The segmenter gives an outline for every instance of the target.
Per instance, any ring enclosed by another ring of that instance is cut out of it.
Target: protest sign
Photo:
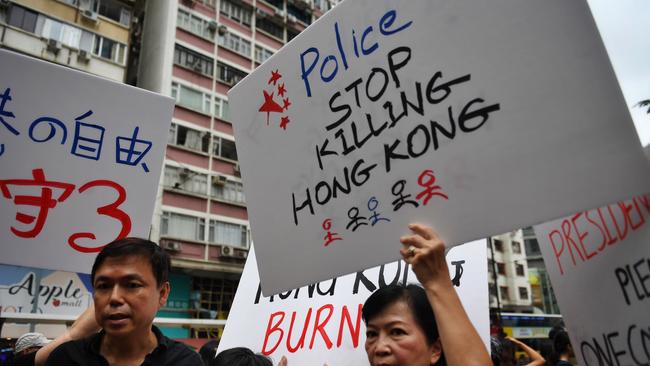
[[[155,198],[173,105],[171,99],[74,70],[5,51],[0,51],[0,177],[0,226],[2,263],[88,273],[97,252],[110,241],[127,236],[148,237]]]
[[[265,295],[395,260],[397,255],[393,247],[409,222],[419,221],[433,226],[450,246],[570,214],[645,192],[650,182],[634,127],[586,1],[497,0],[481,3],[470,0],[448,1],[346,0],[330,11],[230,91],[229,97],[253,237],[258,241],[257,256]]]
[[[246,347],[271,357],[277,362],[283,355],[287,357],[290,365],[323,365],[326,361],[329,365],[346,366],[369,364],[364,347],[365,337],[365,326],[361,318],[361,307],[371,293],[387,284],[418,283],[415,275],[404,261],[395,262],[272,296],[267,298],[261,294],[260,279],[256,265],[255,253],[251,250],[243,272],[219,346],[219,351],[235,347]],[[463,305],[484,343],[489,347],[489,315],[487,269],[487,244],[484,239],[450,249],[447,258],[450,274]]]
[[[578,213],[572,216],[535,226],[535,230],[553,288],[578,360],[580,365],[641,365],[650,362],[650,320],[648,316],[650,307],[650,193],[593,210]]]

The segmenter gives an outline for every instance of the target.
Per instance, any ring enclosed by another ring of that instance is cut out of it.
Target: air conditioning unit
[[[47,51],[51,52],[55,54],[59,54],[58,53],[61,49],[61,43],[58,41],[54,39],[48,39],[47,44]]]
[[[82,17],[87,20],[93,22],[97,22],[98,16],[97,12],[94,11],[90,9],[86,9],[82,11]]]
[[[195,5],[196,0],[182,0],[182,3],[187,6],[192,7]]]
[[[236,176],[241,176],[241,173],[240,166],[238,163],[234,165],[233,170],[233,171]]]
[[[182,247],[182,245],[180,242],[168,241],[166,242],[164,242],[163,248],[170,251],[177,252],[181,251]]]
[[[86,50],[79,50],[77,57],[78,61],[86,63],[90,61],[91,57],[89,52]]]
[[[213,32],[217,29],[218,25],[219,24],[215,21],[213,20],[208,23],[208,30],[212,32]]]
[[[227,32],[227,27],[224,25],[222,25],[218,27],[218,34],[221,35],[225,35]]]
[[[298,22],[297,21],[297,20],[296,16],[290,14],[289,16],[288,14],[288,21],[294,23]]]
[[[226,176],[220,175],[215,175],[211,177],[212,183],[212,184],[220,186],[222,186],[226,184],[228,179],[227,178]]]
[[[257,16],[260,18],[265,18],[267,15],[267,13],[261,9],[259,8],[257,8],[256,11]]]
[[[284,18],[285,14],[284,10],[276,9],[275,10],[275,16],[277,17]]]
[[[239,257],[245,259],[248,257],[248,251],[239,251]]]
[[[221,256],[226,257],[235,257],[235,251],[233,247],[224,245],[224,246],[221,247]]]

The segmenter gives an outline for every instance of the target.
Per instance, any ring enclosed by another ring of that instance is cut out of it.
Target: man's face
[[[157,311],[166,301],[169,294],[169,283],[164,283],[159,289],[150,264],[146,258],[139,256],[128,256],[124,257],[108,257],[97,270],[93,284],[94,288],[95,316],[98,323],[109,336],[126,336],[134,334],[144,334],[148,332]]]

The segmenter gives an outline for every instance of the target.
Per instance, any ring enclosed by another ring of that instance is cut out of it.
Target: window
[[[189,192],[205,195],[207,195],[207,175],[196,172],[189,169],[169,166],[165,166],[164,176],[164,180],[163,182],[164,186],[176,189],[180,189]]]
[[[521,243],[516,241],[512,241],[512,249],[513,253],[520,254],[522,253]]]
[[[98,13],[103,16],[120,23],[123,25],[128,26],[130,25],[131,17],[131,9],[120,2],[115,0],[101,0],[99,3]]]
[[[283,5],[283,0],[264,0],[268,3],[274,6],[280,10],[283,10],[284,6]]]
[[[124,65],[125,63],[126,46],[125,45],[107,38],[95,34],[95,38],[93,50],[93,54],[102,58],[110,60],[119,64]]]
[[[520,299],[525,300],[526,300],[529,298],[528,295],[528,289],[525,287],[519,287],[519,295]]]
[[[220,62],[217,62],[217,78],[221,81],[227,83],[225,84],[234,85],[240,81],[247,76],[246,72],[239,70],[233,67]]]
[[[184,10],[179,8],[177,16],[177,25],[181,28],[200,37],[208,39],[212,41],[214,38],[214,33],[216,29],[216,22],[206,20],[202,18],[196,16]]]
[[[331,8],[330,3],[328,0],[314,0],[314,6],[324,12],[328,11]]]
[[[506,275],[506,272],[505,265],[506,264],[497,262],[496,264],[497,266],[497,273],[502,275]]]
[[[252,15],[252,10],[247,7],[243,7],[228,0],[221,0],[220,5],[220,12],[225,16],[239,23],[249,26],[251,25]]]
[[[251,42],[237,35],[230,32],[226,32],[225,34],[219,36],[218,43],[222,46],[247,57],[250,58],[251,46]]]
[[[223,120],[228,121],[230,120],[229,115],[229,104],[227,100],[220,98],[215,96],[214,103],[215,110],[214,113],[215,117],[219,118]]]
[[[208,242],[217,244],[233,246],[247,249],[249,246],[249,236],[247,227],[244,225],[228,223],[216,220],[210,220],[209,229],[209,235]]]
[[[11,8],[9,13],[8,22],[9,25],[22,29],[28,32],[34,33],[36,29],[36,24],[38,16],[38,13],[34,12],[22,7],[18,6],[14,4]]]
[[[527,254],[528,255],[541,255],[541,252],[538,241],[535,239],[525,239],[524,242]]]
[[[284,27],[277,24],[273,22],[266,18],[257,17],[256,24],[258,30],[261,30],[281,40],[285,39],[284,38]]]
[[[510,300],[510,298],[507,286],[499,286],[499,291],[501,295],[501,299],[504,300]]]
[[[525,276],[525,269],[523,264],[520,264],[516,263],[516,275],[519,276]]]
[[[222,200],[238,203],[245,203],[245,198],[242,183],[230,180],[226,180],[225,182],[221,182],[217,184],[212,184],[212,191],[211,195],[216,198]]]
[[[262,63],[264,62],[274,54],[275,53],[271,51],[256,45],[255,48],[255,61],[261,64]]]
[[[46,18],[43,23],[41,34],[44,38],[55,40],[60,42],[71,48],[79,48],[82,33],[81,29],[61,23],[52,19]]]
[[[191,69],[197,72],[211,77],[213,73],[213,59],[185,47],[178,45],[175,45],[174,58],[174,63],[180,66]]]
[[[189,240],[200,241],[204,241],[205,231],[205,219],[197,217],[164,211],[161,218],[161,236],[165,236]]]
[[[311,14],[306,11],[300,9],[294,5],[292,4],[288,4],[287,7],[287,13],[292,16],[296,17],[296,19],[307,25],[311,24]]]
[[[231,160],[237,160],[237,155],[235,143],[233,140],[226,139],[218,136],[213,136],[213,155]]]
[[[174,98],[178,104],[186,108],[192,109],[207,114],[211,114],[211,98],[209,94],[183,85],[175,82],[172,82],[172,98]]]
[[[503,252],[503,242],[504,241],[495,239],[494,241],[493,239],[494,247],[494,248],[496,251]]]
[[[168,143],[174,145],[207,153],[209,149],[209,133],[196,130],[180,125],[172,123],[169,132]]]

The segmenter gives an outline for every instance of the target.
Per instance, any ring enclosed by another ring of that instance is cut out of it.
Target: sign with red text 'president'
[[[172,99],[55,64],[0,50],[0,236],[0,263],[85,273],[89,273],[96,254],[112,240],[129,236],[148,237],[156,194],[173,106]]]
[[[405,262],[399,261],[300,288],[269,297],[261,295],[260,280],[256,266],[255,253],[251,250],[238,287],[219,346],[219,351],[235,347],[246,347],[273,358],[275,365],[283,355],[287,357],[289,365],[320,366],[326,363],[333,366],[350,366],[367,365],[368,361],[364,347],[366,331],[364,323],[361,319],[361,307],[372,292],[388,284],[418,283],[416,276]],[[489,311],[487,265],[487,244],[485,240],[481,240],[452,248],[446,256],[451,279],[469,317],[485,344],[489,349]]]
[[[239,84],[229,94],[234,127],[253,236],[258,243],[257,252],[263,292],[270,294],[396,260],[398,255],[393,248],[409,222],[421,221],[435,228],[450,246],[589,209],[647,191],[650,179],[634,127],[586,1],[495,0],[483,3],[471,0],[346,0],[322,17]]]
[[[578,360],[580,365],[636,365],[647,364],[650,359],[650,277],[650,193],[593,210],[581,212],[565,218],[536,226],[535,230],[549,275]]]

